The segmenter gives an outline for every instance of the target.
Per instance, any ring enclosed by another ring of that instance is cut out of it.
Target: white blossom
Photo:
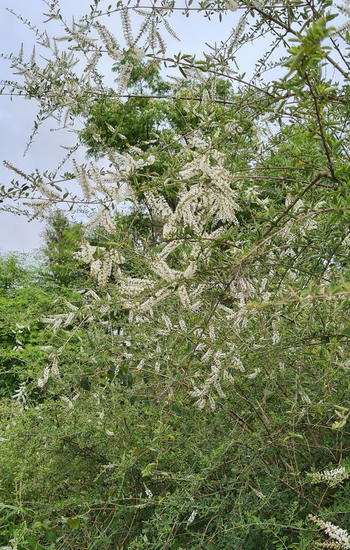
[[[331,487],[336,485],[348,478],[350,474],[348,470],[344,467],[340,467],[330,470],[325,470],[320,472],[316,472],[308,473],[307,476],[310,482],[314,484],[322,483],[323,482],[327,483]]]
[[[342,548],[346,549],[350,548],[350,536],[348,532],[340,527],[330,522],[325,521],[318,517],[310,514],[308,517],[313,522],[322,530],[329,536],[329,538],[337,542],[342,545]]]
[[[187,520],[187,525],[190,525],[194,520],[198,513],[196,510],[193,510],[191,514]]]
[[[45,367],[43,372],[43,376],[37,380],[37,385],[39,388],[43,388],[45,386],[49,379],[50,373],[50,369],[49,367]]]

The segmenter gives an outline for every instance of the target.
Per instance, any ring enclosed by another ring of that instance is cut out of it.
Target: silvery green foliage
[[[166,99],[180,102],[184,120],[196,120],[184,133],[173,136],[178,148],[161,174],[154,169],[164,150],[157,142],[147,150],[129,145],[122,152],[102,147],[102,138],[97,131],[92,138],[106,153],[103,162],[72,160],[72,171],[62,178],[56,174],[29,174],[7,162],[8,168],[27,183],[29,190],[25,205],[38,217],[60,204],[86,208],[89,228],[101,228],[106,238],[102,245],[83,240],[75,259],[87,265],[97,286],[81,290],[82,302],[78,307],[66,304],[63,312],[45,320],[55,331],[68,330],[67,342],[83,327],[91,328],[115,350],[112,370],[116,376],[123,368],[134,377],[136,387],[143,390],[147,373],[157,390],[158,401],[171,400],[178,392],[200,409],[214,410],[232,402],[236,394],[255,412],[268,434],[270,383],[279,397],[292,385],[298,417],[307,420],[312,401],[301,380],[304,356],[297,348],[321,342],[309,327],[324,323],[325,338],[333,339],[335,321],[343,315],[349,288],[341,273],[349,252],[349,231],[342,219],[333,236],[334,214],[347,216],[341,188],[345,183],[343,157],[349,155],[349,123],[342,107],[346,101],[345,91],[338,95],[337,81],[348,76],[349,61],[321,46],[333,36],[327,6],[319,5],[322,15],[310,14],[310,23],[298,3],[290,11],[264,2],[208,2],[199,9],[199,15],[210,18],[236,15],[229,36],[206,51],[202,61],[187,53],[167,58],[164,30],[174,39],[181,33],[171,25],[176,5],[147,6],[120,4],[106,13],[98,0],[88,15],[69,24],[61,14],[58,1],[48,4],[47,25],[55,25],[52,36],[35,28],[38,50],[28,56],[24,48],[9,58],[18,80],[4,82],[4,89],[39,101],[39,115],[33,133],[50,116],[62,126],[73,129],[77,114],[85,116],[98,98],[122,100],[127,94],[133,60],[162,60],[182,71]],[[76,387],[69,398],[65,384],[59,385],[64,344],[51,355],[51,362],[31,387],[21,386],[13,397],[23,406],[30,392],[56,382],[67,410],[72,411],[81,394]],[[126,242],[116,238],[116,217],[123,207],[146,216],[152,229],[152,239],[132,238]],[[271,31],[271,42],[250,77],[238,71],[236,51]],[[293,151],[283,154],[284,138],[295,124],[300,124],[319,137],[310,163],[300,139]],[[312,515],[311,520],[332,539],[327,543],[349,548],[349,534],[343,529]],[[340,469],[310,474],[310,481],[334,484],[348,476]],[[104,60],[122,63],[114,89],[107,83],[101,69]],[[346,360],[346,343],[340,328],[333,357],[341,366]],[[259,128],[246,142],[240,112],[247,112]],[[227,100],[218,93],[221,82],[233,82],[235,94]],[[274,68],[276,62],[284,73],[270,85],[263,72]],[[240,390],[241,386],[261,389],[262,397],[258,402]],[[120,17],[121,32],[117,37],[106,15]],[[265,159],[272,159],[279,153],[287,166],[264,166]],[[332,83],[321,77],[324,66],[337,75]],[[293,382],[283,380],[284,371],[293,369]],[[249,430],[249,424],[234,410],[232,414]],[[176,201],[169,200],[168,188],[176,189]],[[216,105],[223,105],[222,118],[217,117]],[[137,266],[135,271],[129,268],[130,256]],[[195,509],[186,521],[195,522]],[[39,58],[38,46],[47,52]],[[196,15],[186,6],[185,15]],[[153,495],[146,486],[147,499]],[[139,18],[134,25],[132,12]],[[280,48],[282,59],[275,59]],[[239,135],[238,144],[230,139]]]
[[[182,145],[183,166],[177,175],[178,201],[174,210],[164,197],[163,187],[170,183],[166,180],[150,191],[145,190],[145,205],[161,227],[158,239],[160,250],[151,256],[144,250],[145,277],[131,277],[123,271],[124,256],[120,249],[107,249],[83,243],[77,258],[90,266],[91,273],[103,288],[113,275],[121,302],[129,304],[130,323],[149,323],[156,310],[169,300],[176,300],[179,313],[172,330],[176,331],[188,314],[195,328],[198,319],[206,319],[201,328],[185,329],[196,331],[198,342],[193,351],[203,348],[203,355],[210,354],[210,344],[225,323],[233,323],[237,335],[222,348],[218,343],[206,374],[195,372],[191,394],[201,408],[209,400],[211,408],[215,406],[214,396],[224,397],[220,383],[233,380],[231,371],[245,372],[237,345],[238,332],[248,326],[250,316],[255,314],[255,308],[246,304],[260,297],[260,301],[268,303],[272,293],[267,288],[275,276],[273,268],[265,270],[263,289],[259,275],[256,279],[254,271],[259,268],[261,256],[267,253],[272,266],[277,258],[270,245],[273,238],[282,239],[286,247],[277,253],[279,259],[292,257],[295,253],[296,241],[317,231],[316,212],[322,209],[322,202],[312,204],[313,211],[300,198],[287,195],[285,199],[286,218],[276,229],[268,228],[265,238],[253,245],[249,252],[243,252],[250,238],[240,228],[238,214],[253,202],[264,209],[268,208],[268,198],[262,199],[260,190],[255,186],[242,187],[242,176],[227,167],[227,153],[218,149],[221,133],[241,131],[228,122],[209,139],[201,135],[201,127],[215,123],[209,104],[215,100],[217,76],[240,82],[257,95],[271,96],[272,102],[265,115],[266,127],[279,110],[287,116],[291,109],[282,94],[270,91],[268,86],[258,85],[256,80],[244,81],[230,66],[232,52],[245,44],[244,30],[252,11],[261,15],[261,27],[274,17],[270,8],[258,5],[244,7],[226,42],[206,55],[206,64],[198,65],[194,57],[179,57],[175,62],[195,80],[200,72],[214,81],[211,91],[203,93],[201,106],[185,102],[184,108],[189,115],[198,115],[201,119],[198,126]],[[120,16],[122,36],[116,37],[108,25],[104,12],[97,2],[90,14],[70,23],[66,21],[60,11],[59,2],[47,3],[46,24],[56,26],[52,36],[35,28],[38,46],[47,51],[44,57],[34,51],[26,58],[24,47],[10,59],[18,80],[4,83],[6,87],[40,101],[40,113],[34,129],[36,133],[39,123],[53,115],[60,124],[70,125],[83,105],[86,110],[95,99],[103,96],[114,97],[126,89],[130,66],[126,63],[120,73],[117,94],[104,85],[98,65],[104,55],[118,62],[127,54],[137,58],[158,56],[157,47],[164,54],[166,46],[160,33],[163,26],[173,38],[179,38],[169,20],[174,8],[165,5],[134,10],[141,20],[139,29],[134,29],[130,18],[131,6],[125,5],[112,11]],[[37,173],[29,176],[7,162],[8,167],[27,180],[34,194],[24,204],[32,208],[34,216],[40,216],[54,206],[66,201],[73,205],[86,204],[96,208],[90,219],[90,227],[100,226],[108,233],[114,231],[114,216],[120,204],[137,202],[131,181],[146,167],[152,167],[156,159],[155,154],[146,154],[140,149],[133,147],[126,153],[108,151],[108,167],[102,168],[97,164],[80,165],[73,159],[74,177],[82,192],[73,194],[54,179]],[[222,283],[198,275],[210,269],[212,255],[221,247],[220,243],[226,231],[237,225],[237,241],[227,254],[235,267]],[[235,11],[239,6],[234,2],[208,3],[202,10],[206,16]],[[285,294],[298,276],[293,269],[287,269],[284,279],[273,299],[284,300]],[[272,346],[279,343],[278,314],[272,326]],[[243,375],[254,381],[259,369]],[[178,252],[181,256],[175,269],[172,259]],[[48,370],[39,381],[44,385],[48,378]],[[231,306],[227,307],[225,293],[230,296]],[[64,321],[63,317],[53,325],[57,328]],[[264,133],[259,147],[263,149],[265,137]],[[94,138],[98,144],[101,138],[97,133]],[[57,23],[62,34],[56,35]],[[18,16],[25,24],[30,25],[23,17]],[[212,292],[213,285],[217,287],[217,294]],[[328,177],[326,172],[317,179]]]

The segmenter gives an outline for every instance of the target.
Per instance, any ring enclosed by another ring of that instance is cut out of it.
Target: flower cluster
[[[316,516],[310,514],[308,517],[314,523],[323,531],[327,534],[330,539],[340,545],[339,548],[346,549],[350,549],[350,534],[345,530],[334,524],[330,522],[325,521]]]
[[[120,275],[119,265],[125,262],[124,258],[117,249],[106,250],[106,248],[101,246],[100,247],[92,246],[87,242],[83,242],[79,251],[75,255],[77,259],[79,259],[85,263],[90,265],[90,271],[92,276],[97,279],[98,283],[103,286],[107,283],[114,267],[116,268],[116,273]],[[98,253],[98,257],[94,256]]]
[[[208,225],[215,226],[220,223],[238,224],[236,213],[240,208],[237,202],[238,194],[232,187],[233,178],[231,174],[224,166],[224,156],[217,151],[207,148],[207,151],[198,150],[198,146],[192,152],[192,160],[185,164],[183,170],[178,174],[182,184],[182,190],[179,195],[179,200],[174,212],[170,212],[162,205],[162,214],[167,216],[163,234],[166,239],[177,233],[179,227],[190,228],[196,235],[201,235]]]
[[[345,467],[340,467],[330,470],[325,470],[321,472],[315,472],[307,474],[309,481],[313,484],[323,483],[327,483],[331,487],[337,485],[349,477],[350,473]]]

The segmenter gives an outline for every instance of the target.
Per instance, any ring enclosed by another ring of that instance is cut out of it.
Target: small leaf
[[[73,518],[69,518],[67,522],[70,528],[73,529],[77,529],[79,527],[80,523],[80,518],[76,517],[71,517]]]
[[[346,424],[347,420],[347,417],[346,417],[341,420],[333,423],[331,427],[334,430],[343,428]]]
[[[146,477],[150,476],[154,468],[155,465],[156,467],[156,463],[149,463],[141,472],[142,477]]]

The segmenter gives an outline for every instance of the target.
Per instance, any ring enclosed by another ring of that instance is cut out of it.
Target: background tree
[[[44,234],[45,243],[43,251],[46,262],[46,270],[50,273],[55,284],[68,287],[80,284],[82,284],[87,275],[86,271],[78,267],[74,258],[74,253],[78,250],[80,241],[83,235],[83,229],[82,224],[70,222],[66,214],[60,210],[56,210],[49,216]]]

